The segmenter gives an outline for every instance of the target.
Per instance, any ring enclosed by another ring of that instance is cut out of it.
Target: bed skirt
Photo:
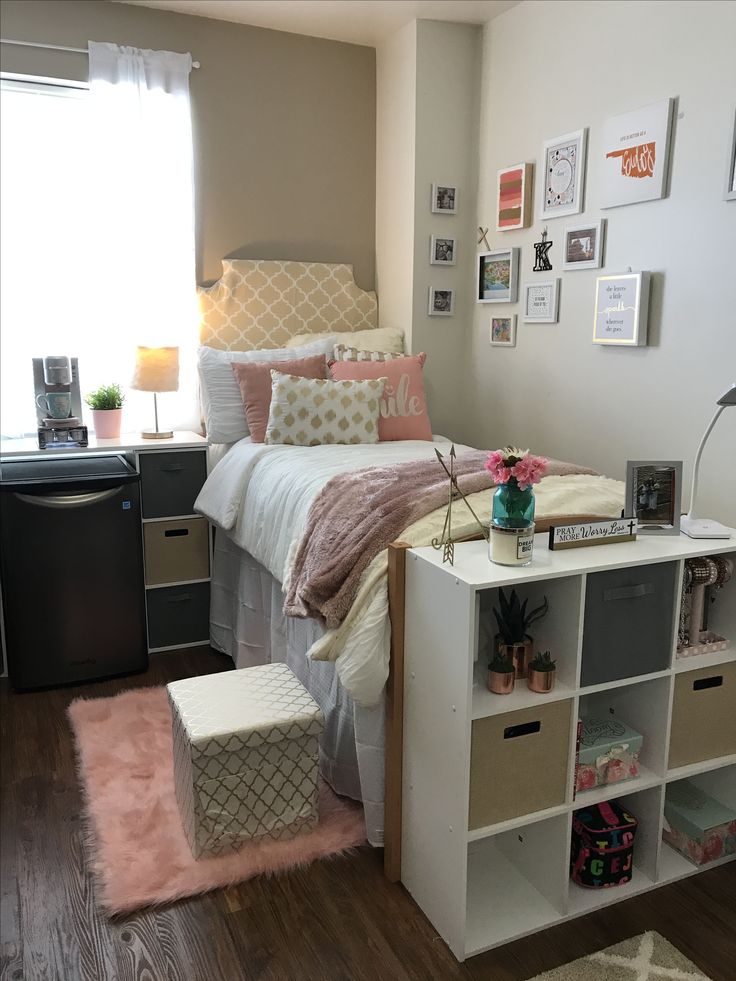
[[[287,663],[322,708],[325,716],[325,729],[320,742],[320,772],[337,793],[363,802],[368,841],[376,847],[383,847],[384,797],[385,699],[375,708],[365,708],[355,704],[338,680],[333,663],[312,661],[305,654],[324,630],[316,620],[285,617],[282,611],[283,597],[281,584],[248,553],[239,548],[224,532],[217,530],[215,536],[211,591],[210,636],[212,646],[230,656],[238,668],[273,662]]]

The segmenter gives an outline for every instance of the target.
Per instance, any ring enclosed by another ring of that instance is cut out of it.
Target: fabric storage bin
[[[631,880],[633,871],[634,841],[638,824],[638,820],[615,801],[609,801],[576,811],[573,815],[571,862],[571,878],[579,885],[589,888],[606,888],[625,884]]]
[[[210,582],[200,582],[171,587],[165,587],[147,590],[146,595],[148,622],[149,648],[174,647],[197,642],[208,643],[210,634],[209,627]]]
[[[736,854],[736,810],[707,795],[691,782],[684,780],[672,783],[667,787],[664,812],[665,822],[662,835],[662,839],[698,866],[725,856]]]
[[[639,771],[639,757],[643,742],[643,736],[626,724],[613,718],[581,717],[581,728],[576,785],[578,792],[638,777]]]
[[[736,663],[732,662],[682,673],[676,675],[673,705],[668,766],[672,768],[736,753]]]
[[[677,575],[677,563],[669,562],[589,574],[586,583],[581,682],[582,686],[594,685],[662,670],[669,668],[673,646],[673,620]]]
[[[472,721],[469,815],[469,829],[475,829],[564,803],[566,795],[572,703],[569,699]]]
[[[318,740],[325,723],[320,708],[286,664],[269,664],[183,680],[167,684],[173,726],[175,791],[184,830],[195,858],[234,851],[253,838],[285,839],[316,826],[318,818]]]
[[[194,510],[194,502],[206,478],[206,452],[198,451],[188,451],[172,452],[168,450],[164,452],[151,452],[141,453],[139,457],[142,488],[142,513],[144,518],[152,518],[192,514]]]
[[[185,520],[148,522],[144,524],[145,568],[147,586],[171,582],[181,582],[209,578],[209,542],[208,521],[203,518],[190,518]]]

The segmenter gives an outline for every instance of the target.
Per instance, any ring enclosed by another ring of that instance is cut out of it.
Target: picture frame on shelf
[[[647,342],[648,314],[650,277],[649,272],[628,272],[597,277],[596,282],[593,343],[601,345],[636,346],[645,346]]]
[[[602,267],[603,262],[603,252],[605,241],[606,219],[602,218],[567,226],[564,231],[562,268],[567,271]]]
[[[625,513],[633,516],[637,519],[638,532],[642,534],[667,535],[679,535],[680,527],[683,461],[627,461],[625,500]]]
[[[497,176],[496,231],[516,230],[529,227],[531,223],[532,201],[532,185],[533,165],[529,163],[522,163],[498,170]]]
[[[436,182],[431,185],[431,213],[453,215],[457,213],[458,197],[458,189],[456,185],[443,182]]]
[[[480,303],[513,303],[517,301],[518,295],[518,281],[520,248],[513,248],[492,250],[478,254],[477,281],[476,301]]]
[[[732,127],[730,142],[730,149],[728,157],[724,196],[724,200],[736,200],[736,107],[733,112]]]
[[[603,127],[601,157],[599,161],[601,208],[610,208],[660,199],[666,196],[674,99],[670,98],[607,118]]]
[[[523,297],[524,309],[523,316],[524,322],[553,324],[558,322],[559,310],[559,289],[560,279],[556,279],[543,282],[531,282],[524,285]]]
[[[493,316],[490,321],[489,338],[491,346],[515,347],[516,343],[517,315],[513,315],[497,317]]]
[[[429,316],[453,316],[454,312],[454,301],[455,293],[454,289],[442,289],[431,287],[429,289],[429,297],[428,312]]]
[[[451,237],[430,235],[430,264],[437,265],[456,265],[456,258],[457,240]]]
[[[587,129],[581,129],[543,142],[538,179],[540,189],[540,220],[567,216],[581,213],[583,209],[587,142]]]

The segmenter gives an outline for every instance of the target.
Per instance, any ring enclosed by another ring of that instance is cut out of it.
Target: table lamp
[[[681,519],[681,531],[693,538],[703,538],[707,539],[730,538],[731,534],[729,528],[711,519],[698,517],[695,509],[698,483],[700,461],[705,444],[719,416],[726,407],[736,405],[736,382],[717,401],[717,409],[701,440],[695,459],[689,510],[688,514]]]
[[[153,347],[137,346],[134,375],[130,387],[135,390],[152,392],[154,397],[155,429],[142,430],[141,437],[155,439],[171,438],[173,434],[172,430],[164,431],[158,429],[157,393],[174,391],[178,390],[179,364],[179,347]]]

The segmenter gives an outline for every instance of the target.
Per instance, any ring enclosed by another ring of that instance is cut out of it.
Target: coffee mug
[[[50,392],[45,395],[38,395],[36,398],[36,403],[41,410],[46,412],[48,418],[57,419],[65,419],[69,417],[71,413],[71,396],[69,392],[54,393]]]

